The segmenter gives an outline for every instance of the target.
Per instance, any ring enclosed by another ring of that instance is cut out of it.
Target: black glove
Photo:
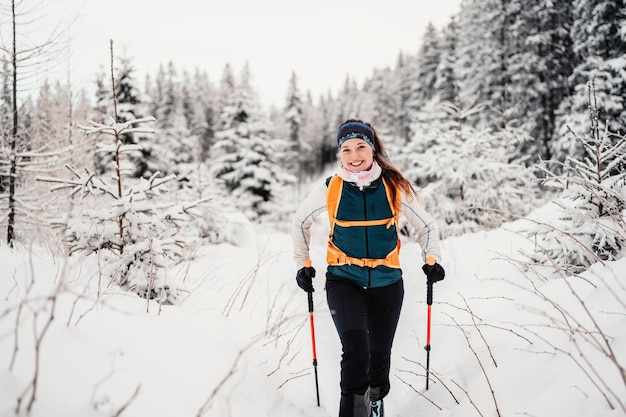
[[[443,280],[445,277],[445,270],[440,264],[436,263],[432,265],[424,264],[422,269],[426,275],[428,283],[434,283]]]
[[[303,290],[307,292],[315,292],[312,284],[312,278],[315,277],[316,272],[313,267],[304,267],[297,271],[296,279],[298,286]]]

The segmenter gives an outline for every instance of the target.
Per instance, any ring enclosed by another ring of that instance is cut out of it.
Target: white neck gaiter
[[[380,177],[382,170],[375,160],[370,170],[356,173],[341,167],[338,174],[344,181],[355,183],[361,190],[365,187],[370,185],[373,181]]]

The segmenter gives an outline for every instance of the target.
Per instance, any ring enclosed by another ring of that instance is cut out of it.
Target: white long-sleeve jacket
[[[326,203],[327,189],[326,183],[322,181],[312,191],[300,205],[293,217],[292,224],[292,236],[294,251],[294,259],[298,268],[304,266],[304,261],[311,258],[309,252],[311,237],[310,229],[317,216],[327,211]],[[401,213],[416,231],[419,245],[422,249],[422,255],[424,262],[428,256],[434,257],[437,262],[441,262],[441,254],[439,244],[439,235],[436,223],[426,211],[421,201],[413,197],[409,199],[406,195],[402,194],[402,202]]]

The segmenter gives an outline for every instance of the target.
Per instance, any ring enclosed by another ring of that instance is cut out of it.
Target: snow
[[[237,217],[230,243],[203,246],[187,253],[187,261],[167,272],[169,283],[181,291],[176,305],[159,305],[101,281],[98,256],[65,258],[37,248],[0,248],[0,315],[0,416],[14,416],[17,401],[35,374],[35,335],[41,335],[54,305],[54,319],[41,339],[36,396],[30,417],[163,416],[336,416],[338,412],[340,346],[325,302],[323,289],[324,223],[315,226],[312,258],[318,273],[314,280],[315,324],[321,406],[317,408],[306,295],[296,286],[290,236],[279,227],[254,226]],[[522,270],[520,250],[532,251],[534,243],[521,232],[530,226],[522,220],[495,229],[443,240],[445,281],[435,284],[430,369],[433,379],[427,392],[424,378],[426,325],[425,281],[418,258],[419,246],[407,240],[402,247],[406,294],[392,357],[392,391],[385,401],[387,417],[434,415],[450,417],[491,416],[540,416],[614,417],[625,415],[626,385],[607,355],[604,340],[594,326],[601,330],[622,368],[626,365],[626,285],[626,259],[594,265],[578,277],[545,279]],[[543,219],[554,214],[551,204],[532,214]],[[23,416],[31,395],[27,392],[21,404]],[[573,331],[559,330],[569,322]]]

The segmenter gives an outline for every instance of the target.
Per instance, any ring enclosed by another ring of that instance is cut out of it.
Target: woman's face
[[[371,146],[363,140],[359,138],[345,140],[340,149],[340,158],[342,166],[349,171],[357,173],[369,170],[372,167],[373,163],[374,152]]]

